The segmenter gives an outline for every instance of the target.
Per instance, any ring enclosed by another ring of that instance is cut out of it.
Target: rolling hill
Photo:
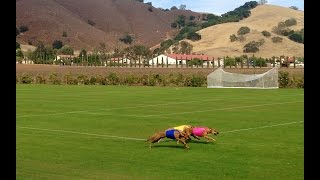
[[[116,47],[121,48],[128,46],[118,40],[127,34],[133,37],[133,44],[141,44],[150,47],[157,47],[163,40],[174,37],[179,30],[171,28],[171,23],[175,21],[179,15],[183,15],[187,17],[194,16],[197,22],[200,22],[201,13],[194,12],[189,10],[175,10],[165,11],[134,0],[39,0],[16,0],[16,26],[25,25],[29,27],[29,31],[17,36],[17,41],[25,46],[29,42],[36,46],[37,41],[41,41],[50,46],[54,40],[59,40],[77,50],[84,48],[91,51],[99,47],[99,43],[105,43],[109,51]],[[284,7],[264,4],[258,6],[251,10],[251,15],[247,18],[240,21],[220,24],[208,27],[197,32],[201,35],[201,40],[197,41],[185,40],[193,44],[193,53],[201,54],[205,54],[216,57],[231,56],[238,56],[243,55],[243,46],[253,40],[257,41],[263,38],[265,43],[259,48],[259,52],[255,53],[256,56],[266,57],[281,56],[279,55],[304,57],[304,44],[294,42],[282,35],[283,41],[280,43],[273,43],[271,38],[279,35],[272,33],[272,28],[280,22],[292,18],[297,19],[297,25],[290,26],[290,29],[299,30],[304,27],[304,12]],[[230,41],[230,35],[236,34],[241,26],[246,26],[250,28],[250,33],[244,35],[245,41],[241,42],[237,41],[233,42]],[[265,37],[260,33],[265,30],[271,33],[271,37]],[[88,21],[94,22],[94,25],[90,25]],[[66,31],[67,37],[61,35]]]
[[[100,43],[105,43],[107,48],[122,47],[126,45],[118,40],[128,34],[133,37],[133,44],[142,44],[148,46],[154,45],[169,37],[173,36],[177,33],[177,29],[171,28],[171,24],[180,15],[200,17],[200,13],[193,12],[189,10],[176,10],[164,11],[144,3],[133,0],[41,0],[16,0],[16,28],[24,25],[28,27],[29,31],[17,36],[17,42],[24,44],[32,43],[33,46],[39,41],[43,42],[47,45],[51,45],[55,40],[59,40],[75,49],[79,49],[84,48],[88,50],[92,50],[98,47]],[[67,37],[62,36],[63,32],[66,32]],[[95,25],[89,25],[89,21]]]
[[[193,53],[202,53],[216,57],[231,56],[238,56],[243,55],[243,46],[249,42],[255,40],[264,39],[265,43],[259,48],[259,52],[255,53],[256,56],[266,57],[279,56],[281,55],[303,57],[304,55],[304,44],[294,42],[284,36],[281,36],[283,39],[282,43],[273,43],[271,38],[279,35],[272,33],[272,27],[277,26],[280,21],[284,21],[291,18],[295,18],[297,20],[297,24],[293,26],[290,26],[290,29],[299,30],[304,27],[304,12],[278,6],[265,4],[263,5],[259,5],[255,8],[251,10],[251,14],[249,17],[238,22],[234,22],[215,25],[201,30],[197,32],[201,35],[201,40],[192,42],[193,41],[189,41],[193,46]],[[230,35],[234,34],[237,35],[237,32],[241,26],[246,26],[250,28],[250,33],[244,35],[245,41],[241,42],[237,41],[233,42],[230,41]],[[267,38],[263,36],[261,32],[265,30],[271,33],[271,37]]]

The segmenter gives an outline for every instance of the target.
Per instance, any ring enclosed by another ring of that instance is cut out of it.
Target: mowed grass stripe
[[[304,175],[303,123],[297,123],[273,126],[279,124],[303,121],[304,116],[303,107],[303,89],[286,89],[264,90],[190,88],[149,87],[93,86],[17,85],[17,106],[16,163],[17,179],[188,179],[267,179],[303,179]],[[168,139],[149,149],[148,144],[143,141],[107,138],[63,132],[56,132],[17,128],[22,127],[40,128],[127,137],[139,138],[144,139],[158,130],[186,123],[212,126],[223,132],[241,129],[269,126],[273,127],[246,130],[214,136],[217,141],[213,143],[206,143],[204,139],[190,142],[190,150],[184,150],[182,145]],[[301,101],[296,103],[280,104],[197,113],[181,114],[173,114],[169,116],[137,117],[129,117],[121,115],[137,114],[144,116],[155,114],[164,114],[208,110],[212,108],[227,108],[247,105],[279,103]],[[107,110],[112,116],[97,116],[84,113],[78,113],[29,117],[18,117],[23,115],[53,112],[85,111],[104,113],[104,109],[113,108],[133,107],[141,104],[140,108],[117,109]],[[123,91],[123,93],[117,93],[105,95],[105,90],[112,91]],[[46,102],[45,99],[56,100],[55,103]],[[20,92],[19,88],[31,88]],[[65,96],[50,98],[58,94]],[[219,98],[220,100],[210,102],[210,100]],[[148,107],[142,105],[156,105]],[[86,102],[86,97],[91,98]],[[182,103],[188,101],[193,103]]]

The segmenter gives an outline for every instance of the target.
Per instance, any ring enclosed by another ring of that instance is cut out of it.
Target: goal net
[[[207,88],[257,88],[264,89],[279,88],[278,81],[278,68],[276,67],[273,68],[264,73],[260,74],[249,74],[251,75],[246,74],[230,73],[223,70],[221,65],[221,67],[217,69],[213,72],[208,75],[207,78]]]

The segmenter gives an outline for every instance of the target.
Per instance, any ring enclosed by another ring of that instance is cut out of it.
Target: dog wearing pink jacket
[[[218,135],[219,133],[216,129],[203,126],[196,126],[194,127],[193,127],[191,136],[192,136],[197,139],[199,140],[201,139],[198,137],[203,137],[207,139],[207,142],[209,142],[209,140],[214,141],[216,140],[214,139],[213,138],[208,136],[208,134]]]

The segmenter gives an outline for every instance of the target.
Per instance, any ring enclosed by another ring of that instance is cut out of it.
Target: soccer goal
[[[221,67],[217,69],[213,72],[208,75],[207,78],[207,88],[251,88],[266,89],[270,89],[279,88],[278,81],[278,68],[276,67],[273,68],[264,73],[260,74],[249,74],[251,75],[245,74],[231,73],[223,70],[222,65]]]

